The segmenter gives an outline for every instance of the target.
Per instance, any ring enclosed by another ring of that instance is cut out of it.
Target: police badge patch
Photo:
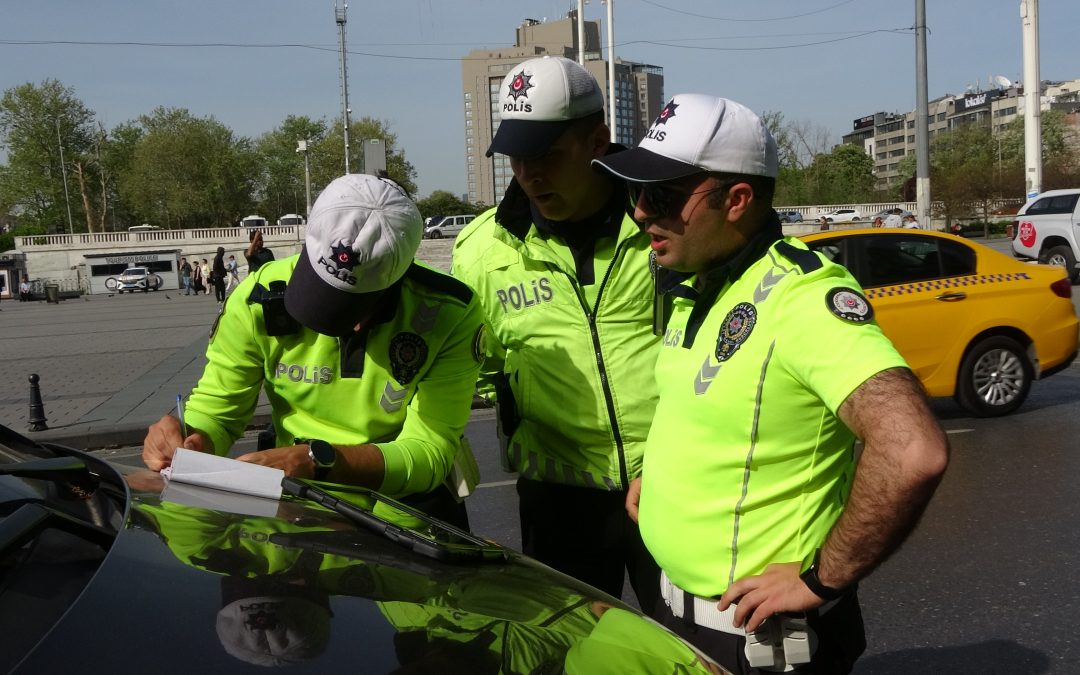
[[[473,340],[472,351],[474,359],[479,363],[483,363],[485,353],[484,349],[485,341],[485,325],[481,323]]]
[[[428,347],[424,339],[415,333],[403,332],[393,336],[389,346],[389,354],[392,373],[396,381],[402,385],[408,384],[416,375],[428,356]]]
[[[756,323],[756,309],[753,304],[744,302],[737,305],[728,313],[723,322],[717,342],[715,357],[722,362],[728,360],[748,338]]]
[[[851,323],[859,324],[869,322],[873,317],[873,309],[867,300],[858,292],[851,288],[837,287],[829,291],[826,296],[826,304],[830,311],[838,317]]]

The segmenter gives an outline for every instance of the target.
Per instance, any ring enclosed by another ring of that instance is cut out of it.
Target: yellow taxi
[[[930,396],[952,396],[972,414],[982,417],[1005,415],[1017,409],[1026,399],[1033,381],[1066,368],[1077,355],[1078,319],[1071,298],[1072,285],[1061,267],[1023,263],[983,245],[941,232],[906,229],[858,229],[818,232],[800,237],[810,248],[847,267],[863,287],[879,323],[922,382]]]

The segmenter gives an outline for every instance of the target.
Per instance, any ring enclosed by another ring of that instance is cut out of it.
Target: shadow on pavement
[[[1048,672],[1052,663],[1047,655],[1009,640],[991,640],[984,642],[960,646],[913,649],[877,654],[859,659],[853,672],[857,675],[907,675],[913,673],[948,673],[953,675],[972,674],[1007,673],[1014,675],[1035,675]]]

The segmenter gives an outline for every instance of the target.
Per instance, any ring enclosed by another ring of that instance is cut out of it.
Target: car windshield
[[[127,268],[123,273],[123,275],[128,276],[143,276],[147,274],[147,268]]]
[[[4,648],[0,650],[0,672],[9,672],[39,640],[77,598],[101,566],[121,527],[128,497],[121,477],[104,463],[76,451],[39,445],[0,425],[0,632],[4,637]]]

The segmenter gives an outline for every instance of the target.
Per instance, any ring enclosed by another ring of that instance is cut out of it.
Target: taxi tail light
[[[1067,277],[1054,282],[1050,286],[1051,290],[1057,295],[1066,299],[1071,298],[1072,288],[1072,284],[1070,279]]]

